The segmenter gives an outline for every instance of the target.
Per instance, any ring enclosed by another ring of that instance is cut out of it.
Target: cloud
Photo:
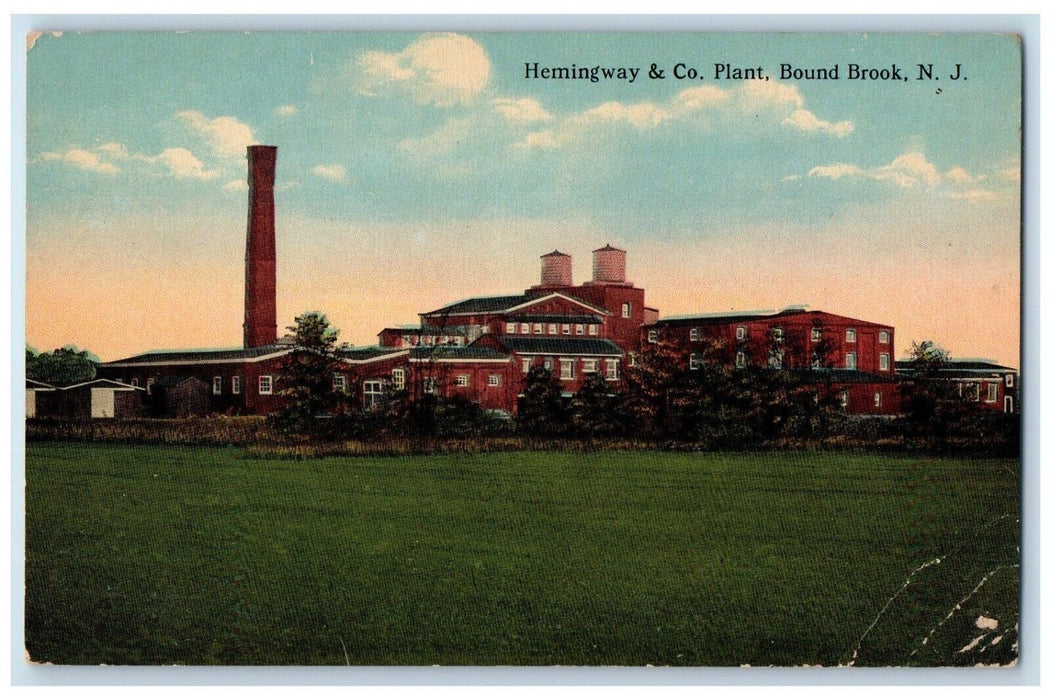
[[[824,177],[837,180],[843,177],[857,177],[862,176],[863,171],[858,166],[842,163],[837,163],[827,166],[814,166],[807,174],[812,177]]]
[[[710,86],[687,88],[682,90],[675,99],[678,111],[694,111],[713,107],[726,102],[729,98],[729,93],[722,89]]]
[[[1015,182],[1017,183],[1021,181],[1021,169],[1019,165],[1014,165],[1000,169],[997,174],[1002,179],[1011,182]]]
[[[1000,201],[1004,198],[1001,194],[988,190],[971,189],[961,192],[952,192],[949,194],[950,198],[975,203],[979,203]]]
[[[782,121],[782,125],[788,125],[805,132],[818,131],[828,133],[835,136],[842,137],[854,132],[854,124],[849,121],[841,121],[833,123],[817,118],[811,111],[804,109],[796,109],[789,117]]]
[[[490,61],[482,46],[472,39],[458,34],[446,33],[422,37],[398,53],[375,51],[365,52],[358,60],[358,90],[360,94],[373,95],[392,89],[406,92],[419,102],[446,108],[461,103],[470,103],[489,82]]]
[[[346,172],[345,168],[339,164],[325,165],[319,164],[312,169],[312,173],[325,179],[336,182],[343,180],[345,176]]]
[[[759,108],[766,108],[774,106],[783,106],[800,108],[804,105],[804,100],[796,85],[781,83],[776,81],[748,80],[743,82],[736,90],[735,97],[740,107],[747,111]]]
[[[789,182],[793,181],[800,180],[802,176],[795,174],[785,175],[781,180],[783,182]]]
[[[621,122],[629,124],[640,131],[657,127],[663,121],[669,117],[669,112],[651,103],[641,103],[626,105],[616,101],[604,103],[580,114],[576,119],[582,122],[597,122],[616,123]]]
[[[110,175],[119,173],[121,169],[111,163],[102,161],[98,154],[79,148],[73,148],[61,153],[55,152],[45,152],[40,154],[36,160],[47,162],[62,162],[81,170]]]
[[[963,168],[959,166],[955,166],[945,173],[946,179],[959,184],[969,184],[979,182],[985,179],[984,175],[975,176],[970,174]]]
[[[246,181],[240,180],[226,182],[223,186],[223,190],[230,192],[240,192],[247,191],[249,187]]]
[[[279,116],[290,116],[298,114],[299,111],[298,107],[292,104],[286,104],[280,106],[275,109],[275,113]]]
[[[515,99],[511,98],[495,98],[493,102],[493,106],[499,114],[509,121],[526,123],[551,121],[553,117],[538,101],[530,98]]]
[[[194,156],[188,149],[180,147],[166,149],[156,156],[144,158],[149,162],[157,164],[167,169],[168,173],[179,179],[192,178],[192,179],[211,180],[217,178],[220,173],[216,170],[206,170],[203,163]]]
[[[115,142],[108,142],[99,146],[97,150],[102,153],[113,159],[123,160],[128,158],[129,154],[126,147],[122,144]]]
[[[177,119],[203,138],[216,155],[224,157],[243,157],[248,146],[257,143],[252,131],[249,126],[232,117],[222,116],[210,119],[199,111],[191,110],[186,110],[176,113]]]
[[[553,131],[549,130],[538,132],[534,132],[527,135],[524,141],[517,143],[515,147],[524,148],[551,149],[556,148],[560,145]]]

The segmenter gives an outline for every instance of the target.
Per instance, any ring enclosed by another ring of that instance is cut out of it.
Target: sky
[[[352,345],[372,344],[383,327],[415,323],[419,313],[465,297],[519,293],[539,281],[540,256],[556,248],[574,256],[574,282],[590,280],[591,251],[608,243],[627,250],[629,279],[646,289],[646,303],[667,315],[782,308],[797,304],[896,327],[896,356],[905,357],[912,341],[934,340],[959,358],[988,358],[1017,368],[1020,354],[1020,250],[1021,80],[1019,43],[1011,36],[950,34],[165,33],[97,32],[39,36],[28,51],[27,120],[26,342],[40,351],[73,344],[109,361],[151,349],[237,347],[242,341],[247,144],[277,145],[278,323],[285,327],[302,311],[322,310]],[[531,78],[533,66],[639,69],[634,80]],[[909,80],[850,80],[849,65],[898,72]],[[762,70],[764,79],[719,79],[715,65]],[[839,68],[837,80],[782,74],[782,63],[798,69]],[[938,79],[920,80],[917,64],[931,64]]]

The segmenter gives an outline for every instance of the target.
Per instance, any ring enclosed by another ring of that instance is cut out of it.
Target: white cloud
[[[553,117],[548,111],[544,109],[539,101],[529,98],[514,99],[510,98],[495,98],[493,102],[494,107],[499,114],[509,121],[526,123],[551,121]]]
[[[247,182],[242,180],[227,181],[223,186],[223,190],[230,192],[240,192],[247,191],[249,188]]]
[[[958,184],[970,184],[979,182],[985,179],[985,175],[980,175],[976,176],[971,174],[963,168],[959,166],[955,166],[945,173],[946,179]]]
[[[46,152],[39,154],[37,161],[62,162],[82,170],[110,175],[120,172],[119,168],[111,163],[103,161],[98,154],[79,148],[73,148],[61,153],[55,152]]]
[[[187,178],[210,180],[217,178],[220,173],[216,170],[206,170],[203,163],[194,156],[188,149],[180,147],[166,149],[156,156],[144,158],[150,162],[161,165],[167,169],[168,173],[180,179]]]
[[[359,77],[358,91],[363,94],[373,95],[382,90],[393,88],[406,91],[421,103],[430,103],[442,107],[471,102],[488,83],[490,72],[490,62],[482,46],[468,36],[446,33],[426,36],[414,42],[399,53],[368,51],[358,59]]]
[[[804,100],[797,86],[774,81],[748,80],[743,82],[736,90],[736,98],[740,107],[747,111],[759,108],[778,107],[776,106],[802,108]]]
[[[109,158],[122,160],[128,158],[129,154],[126,147],[122,144],[115,142],[108,142],[99,146],[98,149],[101,153],[105,153]]]
[[[854,124],[849,121],[841,121],[833,123],[818,118],[808,110],[799,108],[795,110],[790,116],[782,121],[782,125],[787,125],[806,132],[818,131],[841,137],[851,134],[854,130]]]
[[[199,111],[191,110],[177,112],[176,117],[184,124],[203,137],[215,154],[225,157],[245,157],[247,146],[257,143],[252,131],[249,126],[232,117],[222,116],[211,119]]]
[[[828,166],[814,166],[807,174],[812,177],[824,177],[837,180],[843,177],[853,176],[854,177],[861,176],[863,172],[858,166],[844,163],[836,163]]]
[[[676,106],[683,111],[693,111],[716,106],[725,103],[729,98],[729,93],[722,89],[711,86],[690,87],[681,91],[675,99]]]
[[[669,112],[651,103],[641,103],[626,105],[616,101],[604,103],[580,114],[577,119],[583,122],[608,122],[613,123],[624,122],[639,130],[644,130],[657,127],[663,121],[669,117]]]
[[[1011,182],[1021,182],[1021,171],[1020,166],[1016,165],[1001,169],[997,174],[1002,179]]]
[[[280,116],[290,116],[298,114],[299,110],[297,106],[292,104],[286,104],[280,106],[275,109],[275,113]]]
[[[533,132],[527,135],[525,140],[514,145],[519,148],[526,148],[549,149],[556,148],[560,145],[553,131],[549,130],[538,132]]]
[[[343,180],[346,174],[346,169],[342,166],[337,164],[327,165],[319,164],[312,169],[313,174],[331,181],[339,181]]]
[[[781,180],[783,182],[789,182],[793,181],[800,180],[802,176],[795,174],[785,175]]]

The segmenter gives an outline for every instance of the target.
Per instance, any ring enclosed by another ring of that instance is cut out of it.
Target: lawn
[[[67,664],[742,665],[966,665],[1010,662],[1018,654],[1019,461],[820,453],[529,452],[401,457],[339,457],[305,460],[251,458],[238,448],[29,443],[26,463],[26,645],[33,660]]]

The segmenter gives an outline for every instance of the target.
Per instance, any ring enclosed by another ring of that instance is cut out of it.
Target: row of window
[[[559,380],[572,380],[577,377],[576,370],[577,358],[557,358]],[[555,367],[556,358],[551,357],[535,358],[531,356],[522,356],[522,372],[527,374],[534,365],[534,360],[540,360],[544,368],[553,372]],[[605,378],[609,381],[619,381],[619,370],[620,362],[619,358],[607,358],[605,362]],[[590,374],[598,374],[600,360],[596,358],[581,358],[580,363],[581,374],[585,377]]]
[[[821,342],[823,335],[823,329],[815,327],[811,329],[810,338],[812,342]],[[857,330],[852,328],[845,331],[845,343],[857,343]],[[748,328],[744,326],[736,326],[736,339],[742,341],[748,339]],[[782,341],[784,337],[784,329],[780,327],[775,327],[770,330],[772,338],[776,341]],[[691,328],[689,334],[690,341],[696,342],[702,340],[702,332],[700,328]],[[890,332],[886,330],[881,330],[878,335],[879,344],[890,344]],[[648,333],[648,342],[653,343],[658,342],[659,334],[658,329],[651,329]]]
[[[258,378],[258,393],[264,395],[268,395],[273,393],[273,376],[269,375],[263,375]],[[243,392],[243,379],[240,375],[235,375],[230,378],[230,394],[239,395]],[[214,396],[222,395],[224,390],[224,377],[220,375],[213,376],[212,392]],[[156,382],[156,377],[148,377],[146,381],[146,389],[149,391]],[[140,387],[140,381],[138,377],[129,379],[131,386]],[[124,378],[119,378],[115,381],[122,382]]]
[[[506,326],[506,333],[510,335],[516,334],[525,335],[544,335],[546,330],[546,335],[558,335],[561,330],[561,335],[571,335],[575,325],[575,335],[583,335],[598,336],[599,324],[567,324],[548,323],[508,322]]]

